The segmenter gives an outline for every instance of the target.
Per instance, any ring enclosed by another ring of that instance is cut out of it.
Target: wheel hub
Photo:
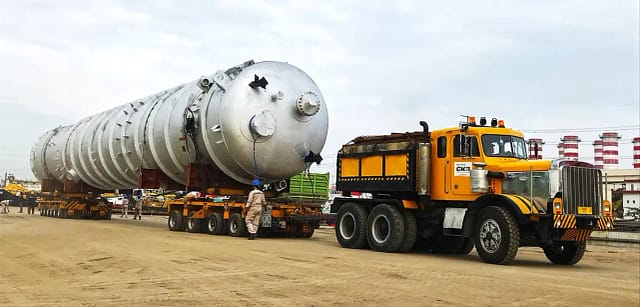
[[[492,219],[488,219],[483,222],[480,228],[480,237],[481,245],[484,250],[489,253],[493,253],[497,252],[500,247],[501,243],[501,232],[498,223]]]
[[[383,215],[377,215],[374,219],[371,225],[371,231],[373,239],[378,243],[383,243],[389,238],[390,234],[390,223],[387,217]]]
[[[355,233],[355,218],[352,213],[348,212],[341,217],[339,225],[339,229],[340,233],[343,238],[348,240],[354,237]]]

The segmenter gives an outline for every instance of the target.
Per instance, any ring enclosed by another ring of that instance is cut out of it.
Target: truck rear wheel
[[[416,221],[415,216],[412,211],[404,210],[403,215],[405,226],[405,232],[402,244],[401,245],[398,250],[400,252],[406,252],[411,251],[415,244],[417,235],[417,225]]]
[[[194,233],[196,233],[201,232],[202,228],[202,219],[197,218],[189,217],[186,222],[186,228],[187,232]]]
[[[519,245],[519,229],[516,220],[505,208],[493,206],[489,206],[480,211],[475,224],[474,239],[476,249],[481,259],[486,263],[499,264],[508,264],[512,262],[516,255]]]
[[[231,236],[235,237],[244,236],[247,232],[245,222],[240,213],[235,213],[230,216],[228,224],[228,232]]]
[[[381,204],[374,207],[369,214],[367,221],[367,240],[372,250],[384,252],[396,252],[402,244],[405,236],[405,222],[402,214],[397,208],[387,204]]]
[[[222,214],[218,213],[212,213],[206,220],[205,229],[207,233],[216,235],[225,234],[224,220]]]
[[[568,265],[573,265],[579,262],[583,256],[585,252],[586,248],[586,242],[582,241],[580,242],[564,242],[555,244],[552,246],[543,248],[545,255],[551,262],[555,264]]]
[[[365,247],[367,243],[366,229],[367,227],[367,213],[365,209],[355,203],[345,203],[340,208],[337,215],[335,230],[337,240],[342,247],[347,248],[352,248],[356,249]]]
[[[174,231],[179,231],[183,230],[183,217],[182,213],[178,210],[172,210],[170,214],[168,220],[168,226],[169,230]]]

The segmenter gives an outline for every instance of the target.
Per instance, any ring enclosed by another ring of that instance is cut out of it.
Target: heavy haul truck
[[[467,117],[458,127],[429,131],[427,122],[420,122],[423,129],[418,132],[356,137],[338,151],[336,188],[346,196],[355,191],[372,197],[366,198],[336,197],[332,205],[332,212],[337,213],[335,232],[338,243],[345,248],[368,248],[383,252],[406,252],[416,248],[454,254],[467,254],[475,247],[480,258],[485,262],[495,264],[510,264],[514,259],[520,246],[541,247],[549,260],[556,264],[573,265],[580,261],[585,252],[586,242],[593,230],[613,230],[612,204],[602,197],[602,176],[600,171],[587,163],[569,160],[529,160],[522,132],[505,127],[504,122],[492,119],[489,125],[483,116],[477,124],[475,117]]]
[[[42,214],[61,217],[110,218],[111,209],[99,195],[119,189],[119,193],[132,194],[134,189],[155,189],[196,192],[204,196],[171,201],[168,205],[170,211],[169,226],[174,231],[184,226],[191,231],[199,230],[198,224],[219,227],[221,217],[242,234],[242,198],[247,196],[253,180],[260,180],[269,190],[272,221],[263,220],[263,227],[298,233],[301,228],[304,236],[310,236],[310,227],[316,226],[321,209],[316,203],[292,198],[283,199],[280,195],[288,190],[287,180],[322,160],[320,154],[326,139],[328,128],[328,114],[326,104],[319,88],[309,76],[297,67],[283,62],[255,62],[251,60],[201,78],[84,118],[72,125],[62,126],[45,133],[34,146],[31,153],[32,172],[42,183],[43,196],[39,202]],[[225,201],[216,201],[220,196],[227,197]],[[229,231],[233,236],[238,231],[234,228]]]

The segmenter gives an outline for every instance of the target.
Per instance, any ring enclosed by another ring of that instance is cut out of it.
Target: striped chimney
[[[636,169],[640,168],[640,137],[635,137],[632,142],[633,144],[633,167]]]
[[[568,136],[564,136],[561,140],[563,144],[564,153],[564,157],[565,159],[574,160],[578,160],[578,144],[581,140],[578,136],[570,135],[566,135]]]
[[[594,164],[597,169],[603,169],[603,144],[602,140],[594,140],[593,144],[594,148]]]
[[[544,145],[545,144],[542,139],[538,138],[532,138],[528,140],[529,148],[529,159],[533,160],[537,160],[542,159],[542,145]],[[535,147],[537,143],[538,149],[538,153],[536,157],[535,153]]]
[[[604,132],[600,137],[602,141],[603,147],[603,169],[613,169],[618,168],[619,161],[618,158],[618,141],[620,137],[617,132]]]
[[[564,159],[564,152],[563,143],[561,142],[557,145],[558,151],[558,155],[559,159]]]

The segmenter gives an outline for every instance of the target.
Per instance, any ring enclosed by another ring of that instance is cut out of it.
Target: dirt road
[[[339,248],[332,229],[319,229],[311,239],[263,238],[253,241],[240,238],[167,231],[165,216],[146,217],[141,221],[115,218],[109,221],[67,220],[13,213],[0,216],[0,305],[12,306],[35,305],[124,305],[129,306],[152,305],[156,306],[215,305],[269,306],[384,305],[402,306],[431,305],[479,306],[486,305],[617,306],[638,306],[640,302],[640,250],[637,244],[618,247],[591,244],[579,265],[567,267],[550,264],[539,249],[521,248],[514,264],[507,267],[482,263],[473,251],[469,256],[451,256],[413,253],[409,254],[389,254]]]

